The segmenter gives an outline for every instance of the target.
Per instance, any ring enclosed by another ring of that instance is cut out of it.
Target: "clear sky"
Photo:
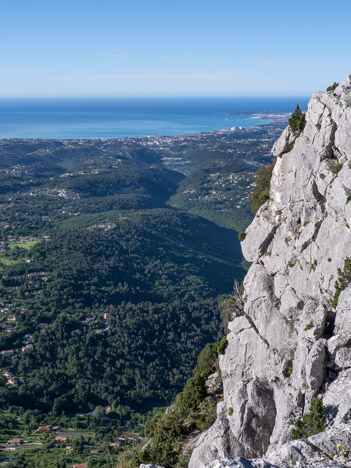
[[[299,0],[116,0],[0,0],[0,96],[54,96],[270,96],[307,95],[336,81],[342,80],[347,73],[351,73],[351,1]]]

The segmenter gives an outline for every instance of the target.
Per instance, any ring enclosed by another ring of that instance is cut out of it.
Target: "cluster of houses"
[[[94,333],[99,335],[105,332],[109,329],[109,325],[104,327],[92,330],[93,332]],[[96,318],[92,317],[87,317],[81,322],[84,324],[88,324],[86,325],[93,324],[96,320]],[[105,322],[105,324],[110,317],[111,317],[111,313],[107,312],[106,311],[103,315],[103,317]],[[81,330],[76,330],[76,333],[80,335],[81,334],[82,334]]]
[[[112,229],[113,229],[114,225],[113,225],[109,223],[101,223],[103,224],[95,225],[87,227],[87,230],[99,229],[103,229],[104,231],[108,231]]]
[[[16,321],[16,317],[15,313],[17,309],[15,305],[11,304],[5,304],[2,302],[0,302],[0,306],[4,306],[0,309],[0,313],[3,313],[5,316],[5,321],[9,321],[14,322]],[[21,314],[25,314],[27,313],[27,309],[21,308],[20,310]],[[12,328],[7,328],[5,331],[9,333],[11,329]]]
[[[26,244],[24,243],[36,241],[38,240],[38,238],[31,236],[21,236],[17,238],[10,236],[9,235],[8,240],[7,238],[8,242],[13,242],[21,244]]]
[[[0,445],[0,452],[13,452],[18,448],[29,443],[22,437],[16,437],[7,441],[6,445]],[[108,442],[110,447],[122,447],[127,444],[134,444],[137,440],[141,440],[141,437],[129,437],[127,438],[121,437],[116,440]],[[59,426],[55,426],[49,425],[38,426],[37,432],[42,433],[53,432],[58,430]],[[62,443],[66,443],[68,440],[67,436],[63,434],[56,434],[55,437],[55,441]],[[73,464],[71,468],[87,468],[89,464],[85,463]],[[90,456],[99,456],[100,452],[98,449],[94,448],[89,451]],[[68,445],[65,448],[66,451],[72,450],[74,446]],[[13,377],[11,373],[6,372],[6,377]]]
[[[13,357],[16,352],[20,352],[25,353],[30,352],[34,350],[34,348],[33,344],[26,344],[20,348],[17,348],[0,351],[0,356],[7,357]]]

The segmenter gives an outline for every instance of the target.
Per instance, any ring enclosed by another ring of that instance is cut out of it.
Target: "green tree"
[[[105,411],[103,407],[101,406],[96,406],[93,412],[93,418],[98,421],[99,421],[104,417],[105,413]]]
[[[334,91],[337,87],[339,84],[340,83],[334,82],[333,85],[329,86],[326,91],[328,92],[329,91]]]
[[[335,282],[335,292],[334,297],[332,301],[332,305],[335,309],[336,307],[341,293],[351,282],[351,258],[347,257],[344,262],[344,270],[338,269],[338,281]]]
[[[295,110],[289,119],[289,125],[293,130],[295,133],[299,134],[304,128],[306,124],[305,118],[305,114],[303,113],[302,112],[298,104]]]
[[[295,427],[292,432],[292,438],[297,439],[306,438],[310,436],[324,431],[325,427],[326,417],[325,412],[325,408],[322,401],[318,398],[314,397],[311,402],[310,411],[296,421]]]

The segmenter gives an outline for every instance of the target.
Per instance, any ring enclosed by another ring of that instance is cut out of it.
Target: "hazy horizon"
[[[81,138],[111,138],[132,136],[139,137],[154,135],[166,136],[228,130],[234,127],[249,127],[270,122],[270,114],[290,114],[298,104],[305,110],[308,102],[308,97],[202,97],[168,98],[164,97],[98,98],[72,98],[14,98],[0,99],[0,138],[56,138],[60,139]]]

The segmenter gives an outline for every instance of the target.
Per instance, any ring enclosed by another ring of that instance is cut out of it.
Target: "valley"
[[[82,140],[0,140],[0,278],[0,403],[2,410],[0,425],[0,444],[7,448],[7,439],[16,437],[35,442],[38,427],[48,425],[59,428],[48,432],[38,447],[19,444],[11,452],[11,463],[17,463],[20,456],[22,465],[56,467],[90,460],[89,466],[101,466],[133,443],[133,436],[126,438],[126,429],[142,436],[146,417],[169,404],[190,376],[200,350],[208,343],[222,338],[220,302],[232,292],[234,279],[241,281],[246,271],[236,233],[246,228],[253,216],[250,199],[256,170],[271,161],[270,148],[286,123],[286,115],[276,115],[269,124],[251,128],[186,136]],[[74,444],[71,451],[55,438],[59,431],[69,433],[66,443]],[[130,442],[117,443],[120,438]]]

